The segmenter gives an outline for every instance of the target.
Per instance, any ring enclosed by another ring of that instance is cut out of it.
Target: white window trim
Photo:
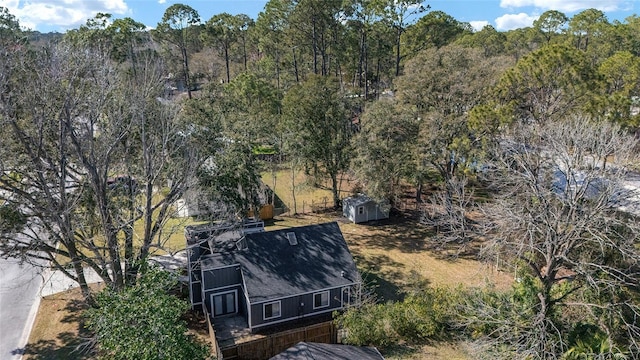
[[[358,206],[357,209],[357,214],[359,215],[363,215],[365,211],[364,208],[364,206]]]
[[[281,302],[279,299],[278,301],[276,301],[265,303],[263,305],[263,320],[268,320],[281,317],[282,313],[282,309]],[[269,305],[276,304],[276,302],[279,306],[279,311],[278,315],[273,316],[269,317],[266,317],[266,306]]]
[[[216,296],[220,296],[232,293],[234,294],[234,303],[235,309],[234,307],[234,312],[232,312],[220,315],[217,315],[218,317],[227,316],[238,313],[238,303],[237,290],[231,290],[233,291],[228,291],[218,292],[210,294],[210,298],[211,316],[215,317],[214,301],[214,297]]]
[[[351,305],[351,288],[349,287],[343,287],[341,290],[341,299],[342,307],[347,307]],[[346,302],[345,299],[345,293],[347,298],[346,297]]]
[[[319,309],[329,307],[331,302],[330,295],[330,291],[328,290],[326,291],[318,292],[313,294],[313,309]],[[325,305],[316,306],[316,302],[315,301],[316,295],[320,295],[323,294],[327,294],[327,304]]]

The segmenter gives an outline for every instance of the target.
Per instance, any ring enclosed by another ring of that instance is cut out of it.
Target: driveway
[[[28,338],[41,298],[39,292],[42,284],[41,269],[28,264],[21,264],[16,260],[11,259],[5,260],[0,258],[0,359],[20,359]]]

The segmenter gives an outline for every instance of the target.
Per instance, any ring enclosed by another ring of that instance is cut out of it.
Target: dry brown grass
[[[366,282],[374,287],[378,296],[384,300],[398,300],[405,291],[416,285],[483,287],[490,283],[498,289],[508,288],[512,282],[511,276],[495,271],[492,267],[477,261],[471,247],[454,258],[439,252],[432,252],[430,242],[431,230],[419,224],[411,214],[395,214],[388,220],[365,224],[354,224],[347,222],[337,213],[279,217],[267,223],[267,231],[330,221],[338,221],[340,227]],[[82,310],[79,291],[73,291],[55,295],[43,299],[30,339],[25,359],[85,359],[89,357],[72,351],[79,342],[78,337],[83,335],[78,316]],[[455,343],[439,343],[425,346],[397,346],[384,356],[389,359],[422,359],[463,360],[472,359],[463,345]],[[318,201],[326,196],[331,197],[330,191],[303,185],[298,190],[297,200],[301,210],[302,202]],[[171,224],[175,231],[168,244],[174,251],[184,246],[183,227],[191,220],[174,219]],[[286,202],[291,200],[285,194],[291,190],[287,180],[288,170],[283,170],[277,174],[276,193]],[[196,322],[193,331],[200,337],[206,337],[203,327]],[[270,174],[264,173],[263,179],[267,185],[272,186]],[[305,183],[304,176],[301,172],[295,182]]]
[[[469,352],[463,344],[453,343],[439,343],[434,345],[414,346],[399,346],[395,348],[389,349],[383,354],[386,360],[470,360],[474,358]]]
[[[321,181],[318,187],[313,186],[312,181],[306,176],[302,170],[295,171],[294,180],[295,186],[292,186],[292,171],[289,169],[279,169],[277,172],[267,171],[261,174],[262,181],[273,190],[280,199],[286,206],[291,214],[311,212],[311,204],[326,203],[331,206],[333,198],[329,181]],[[346,197],[352,194],[355,183],[345,177],[340,183],[340,198]],[[295,191],[295,207],[294,209],[293,193]],[[274,186],[274,177],[275,179],[275,189]]]
[[[359,268],[363,273],[364,280],[374,286],[379,297],[385,300],[397,300],[402,292],[417,284],[428,284],[436,286],[448,286],[483,287],[489,284],[499,289],[509,288],[513,281],[511,276],[502,272],[495,271],[493,267],[475,260],[473,252],[462,253],[455,258],[438,252],[432,252],[430,243],[431,229],[420,224],[413,218],[405,214],[396,214],[387,220],[364,224],[355,224],[347,222],[337,213],[329,214],[304,215],[293,217],[282,217],[266,225],[268,230],[299,226],[337,220]]]
[[[80,290],[76,288],[65,292],[43,297],[25,351],[24,360],[80,359],[90,359],[91,356],[77,349],[88,335],[82,324],[81,317],[82,312],[86,307]],[[98,291],[101,286],[92,284],[92,289]]]

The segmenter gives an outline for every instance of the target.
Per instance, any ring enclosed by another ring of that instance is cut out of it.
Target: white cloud
[[[497,30],[506,31],[519,28],[527,27],[531,26],[538,16],[531,16],[525,13],[521,13],[517,14],[506,14],[495,19],[496,27]]]
[[[474,31],[478,31],[482,30],[485,26],[489,25],[489,22],[487,21],[470,21],[469,23],[473,29]]]
[[[80,0],[32,0],[28,1],[10,0],[0,0],[0,5],[9,9],[10,13],[16,16],[19,20],[21,25],[28,28],[36,30],[45,25],[50,28],[58,28],[62,30],[76,27],[85,23],[87,19],[94,17],[98,12],[109,13],[116,15],[121,15],[126,14],[130,11],[124,0],[94,0],[90,1]]]
[[[166,2],[166,0],[158,0],[158,4],[165,4]]]
[[[542,10],[558,10],[558,11],[571,13],[591,8],[594,8],[606,12],[619,10],[625,7],[629,2],[629,0],[601,0],[597,1],[591,0],[501,0],[500,5],[503,8],[519,8],[532,6]]]

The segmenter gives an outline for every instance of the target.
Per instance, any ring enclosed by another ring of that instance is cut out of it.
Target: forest
[[[400,302],[380,304],[372,300],[335,318],[339,324],[349,329],[348,343],[384,347],[395,343],[465,341],[475,343],[478,359],[640,359],[640,257],[637,189],[629,181],[639,169],[637,139],[640,115],[640,17],[611,22],[601,10],[588,9],[569,17],[555,9],[545,12],[528,28],[500,32],[489,25],[475,32],[470,25],[412,0],[270,0],[257,18],[224,13],[202,20],[195,8],[181,4],[170,5],[153,30],[133,19],[100,14],[64,34],[42,34],[24,29],[8,10],[0,7],[0,117],[4,128],[0,143],[0,254],[36,263],[44,260],[79,283],[86,300],[96,301],[83,273],[87,267],[96,271],[110,289],[124,293],[138,284],[149,256],[167,240],[166,224],[173,215],[175,202],[192,190],[217,206],[216,218],[236,218],[259,205],[260,173],[277,165],[304,171],[310,178],[331,184],[334,208],[340,206],[339,181],[344,175],[356,180],[361,191],[392,208],[409,189],[421,207],[420,224],[434,229],[433,246],[449,249],[478,246],[477,257],[492,264],[498,260],[518,276],[511,290],[419,287]]]

